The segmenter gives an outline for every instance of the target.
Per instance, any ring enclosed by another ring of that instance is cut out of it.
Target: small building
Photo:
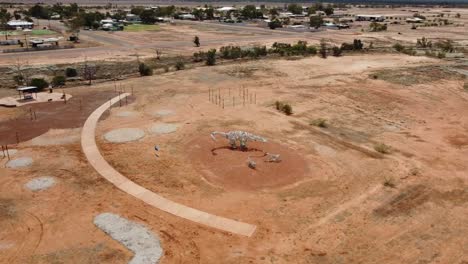
[[[421,23],[425,20],[424,19],[417,17],[414,17],[410,18],[406,18],[406,22],[409,23]]]
[[[32,94],[38,92],[38,88],[35,86],[28,86],[26,87],[20,87],[16,89],[18,92],[20,100],[32,100],[33,98]]]
[[[385,16],[381,15],[355,15],[356,21],[368,21],[379,22],[383,22],[385,20]]]
[[[8,28],[12,30],[21,29],[31,29],[34,27],[34,23],[32,22],[25,21],[21,20],[12,20],[8,22],[7,21]]]
[[[128,23],[132,23],[134,24],[141,23],[141,19],[140,16],[133,14],[126,14],[125,22],[126,21]]]
[[[217,11],[220,12],[226,12],[238,10],[234,7],[220,7],[222,8],[218,8]]]

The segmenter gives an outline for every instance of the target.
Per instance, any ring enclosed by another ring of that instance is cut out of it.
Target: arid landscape
[[[0,54],[0,64],[14,72],[15,60],[29,61],[23,71],[39,72],[53,64],[58,69],[83,62],[83,56],[97,64],[107,62],[108,77],[96,78],[90,86],[85,79],[71,81],[50,93],[44,89],[42,100],[14,107],[0,107],[0,263],[155,263],[339,263],[468,263],[468,80],[468,62],[465,58],[468,35],[465,25],[411,29],[409,25],[396,25],[383,32],[361,32],[366,22],[356,22],[350,30],[325,30],[318,32],[295,32],[209,22],[184,21],[159,26],[157,31],[129,32],[88,31],[80,35],[93,46],[72,49]],[[273,54],[253,59],[218,59],[215,66],[195,61],[178,68],[174,63],[196,52],[229,45],[248,47],[259,45],[271,46],[275,42],[294,43],[302,39],[313,45],[353,42],[357,37],[368,46],[371,41],[377,48],[320,57],[320,48],[316,56],[280,56]],[[395,51],[393,44],[414,45],[422,36],[435,41],[450,39],[457,50],[441,57],[412,53]],[[214,132],[244,131],[267,139],[247,142],[247,148],[232,148],[229,141],[221,135],[210,135]],[[155,68],[152,76],[139,76],[134,56]],[[0,97],[19,97],[16,89],[0,88]],[[136,74],[119,72],[111,64],[136,68]],[[457,24],[468,20],[468,9],[450,9],[462,15]],[[368,13],[398,12],[387,8],[375,8]],[[195,47],[191,41],[194,35],[200,36],[202,47]],[[162,49],[163,57],[155,60],[154,48]],[[438,13],[438,8],[419,8],[427,13]]]

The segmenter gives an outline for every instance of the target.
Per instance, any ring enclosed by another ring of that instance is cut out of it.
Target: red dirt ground
[[[217,186],[232,190],[259,190],[259,189],[280,187],[292,184],[299,181],[304,178],[309,171],[309,165],[296,150],[288,148],[286,146],[273,142],[262,143],[258,142],[248,142],[248,150],[242,151],[239,149],[232,150],[226,140],[222,139],[213,142],[210,137],[204,136],[193,139],[186,147],[188,155],[193,158],[194,164],[199,167],[207,181]],[[272,162],[266,162],[266,158],[265,153],[280,154],[282,161],[278,163]],[[256,162],[256,169],[249,168],[247,162],[249,157]]]
[[[0,144],[17,144],[16,133],[17,131],[20,143],[46,133],[50,129],[55,129],[78,128],[82,126],[89,115],[104,102],[115,96],[115,91],[100,91],[98,92],[87,92],[75,95],[65,104],[64,102],[47,102],[27,105],[18,107],[24,113],[17,118],[0,122]],[[36,120],[31,120],[30,108],[32,112],[36,112]],[[128,103],[133,99],[129,98]]]

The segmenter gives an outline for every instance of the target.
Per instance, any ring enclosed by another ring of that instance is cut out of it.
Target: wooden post
[[[37,120],[36,111],[34,111],[34,120]]]
[[[9,161],[10,159],[8,147],[8,145],[6,145],[5,147],[6,149],[6,151],[8,158]]]
[[[119,98],[119,107],[123,106],[122,105],[120,95],[121,97],[121,93],[119,90],[119,96],[118,94]]]
[[[29,113],[30,111],[30,119],[33,120],[32,108],[31,107]]]
[[[128,105],[128,99],[127,101],[128,96],[125,96],[126,105]]]
[[[19,143],[19,135],[17,131],[16,132],[16,139],[18,145]]]
[[[224,98],[223,96],[222,103],[222,107],[224,110]]]
[[[3,145],[1,146],[2,150],[2,156],[5,157],[4,145],[3,147]]]

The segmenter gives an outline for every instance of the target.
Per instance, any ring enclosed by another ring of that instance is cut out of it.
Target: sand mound
[[[177,124],[159,123],[155,123],[150,129],[151,132],[155,134],[167,134],[175,132],[177,130],[178,126]]]
[[[130,221],[117,215],[110,213],[102,213],[94,218],[94,224],[106,233],[132,251],[134,255],[129,264],[153,264],[158,262],[163,253],[159,238],[146,227],[144,225]]]
[[[33,164],[33,159],[29,157],[22,157],[20,158],[14,159],[9,161],[6,165],[7,168],[22,168],[27,167]]]
[[[172,115],[174,114],[174,111],[166,109],[162,109],[160,110],[159,110],[155,112],[154,113],[155,117],[156,116],[162,117]]]
[[[38,191],[45,190],[55,185],[55,179],[52,177],[40,177],[31,180],[25,184],[25,187],[30,190],[33,191]]]
[[[204,178],[215,185],[220,186],[226,189],[239,190],[257,190],[280,187],[292,184],[301,180],[307,176],[310,161],[306,161],[300,153],[283,145],[272,142],[261,143],[259,142],[248,142],[249,150],[243,151],[238,149],[232,150],[229,146],[227,140],[220,139],[213,142],[209,136],[202,136],[189,142],[185,148],[187,151],[187,159],[194,163],[202,173]],[[282,161],[278,163],[274,162],[267,162],[268,158],[265,153],[280,154]],[[256,169],[252,169],[248,167],[248,162],[249,158],[256,163]],[[314,173],[320,173],[320,168],[316,165],[317,169]]]
[[[46,133],[35,138],[31,139],[31,145],[40,146],[61,145],[74,143],[79,142],[80,138],[80,134],[81,128],[76,128],[74,129],[51,129]]]
[[[135,141],[140,139],[144,137],[145,135],[144,131],[140,129],[136,128],[122,128],[120,129],[116,129],[109,132],[104,135],[104,137],[107,141],[115,143],[121,143]]]

